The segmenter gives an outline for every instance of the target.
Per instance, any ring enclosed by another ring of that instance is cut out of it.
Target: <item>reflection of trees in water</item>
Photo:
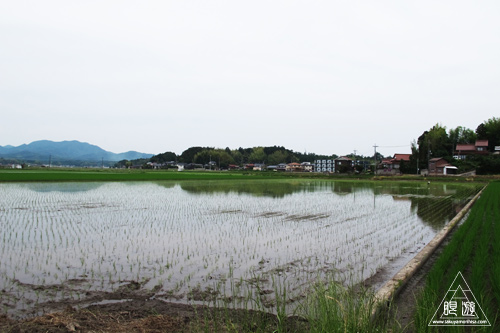
[[[216,181],[212,182],[208,182],[180,182],[179,184],[183,190],[193,194],[222,193],[226,193],[249,194],[258,197],[263,197],[282,198],[293,193],[304,192],[310,193],[320,191],[329,190],[333,191],[334,187],[334,182],[326,182],[282,181],[249,181],[245,182],[223,181]]]
[[[177,185],[178,185],[178,182],[176,181],[156,181],[152,183],[155,183],[157,185],[168,189],[173,188]]]
[[[213,193],[224,193],[249,194],[255,196],[264,196],[276,198],[281,198],[292,193],[305,190],[303,183],[287,182],[237,182],[215,181],[213,182],[180,182],[179,184],[183,191],[193,194],[199,194],[201,195]]]
[[[417,215],[423,220],[423,222],[435,229],[441,228],[456,215],[455,206],[457,206],[451,196],[446,197],[437,198],[429,197],[414,197],[410,198],[412,211],[416,211]]]
[[[297,192],[330,192],[340,195],[354,194],[358,192],[367,192],[373,194],[374,198],[380,195],[391,195],[395,201],[410,201],[411,208],[426,224],[435,229],[442,228],[448,221],[452,219],[470,197],[471,193],[475,194],[479,188],[478,186],[461,184],[460,185],[416,183],[388,183],[366,182],[332,181],[249,181],[245,182],[237,181],[208,181],[206,182],[181,182],[177,183],[183,190],[193,194],[226,193],[248,194],[260,197],[282,198]]]
[[[373,185],[369,183],[353,182],[314,181],[309,182],[305,181],[251,181],[245,182],[223,181],[216,181],[212,182],[182,182],[178,183],[182,189],[190,193],[196,194],[219,193],[228,193],[249,194],[255,196],[263,196],[277,198],[282,198],[288,195],[299,192],[311,192],[329,191],[341,195],[348,194],[361,190],[372,189]]]
[[[423,222],[435,229],[440,229],[456,215],[464,206],[469,199],[479,191],[480,186],[436,184],[436,185],[427,186],[427,188],[421,186],[414,189],[413,191],[409,188],[402,187],[397,195],[393,196],[394,200],[411,200],[411,210],[417,214],[421,218]]]
[[[349,194],[362,191],[369,190],[373,192],[373,187],[374,189],[373,183],[369,182],[347,182],[341,181],[343,182],[334,182],[332,186],[332,191],[337,194],[342,195]]]
[[[106,183],[100,182],[72,182],[64,183],[66,182],[58,183],[50,183],[32,183],[26,184],[26,187],[33,191],[41,193],[52,192],[65,192],[69,193],[76,192],[84,192],[97,189]]]

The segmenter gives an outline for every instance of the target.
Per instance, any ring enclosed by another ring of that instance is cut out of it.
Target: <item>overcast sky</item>
[[[410,143],[438,122],[450,129],[462,125],[474,130],[482,122],[500,114],[500,1],[331,1],[180,1],[45,1],[0,0],[0,145],[17,145],[43,139],[56,141],[77,140],[90,143],[116,153],[132,150],[156,154],[167,151],[179,153],[192,146],[228,148],[281,145],[296,151],[323,154],[373,154],[373,144],[384,155],[410,152]]]

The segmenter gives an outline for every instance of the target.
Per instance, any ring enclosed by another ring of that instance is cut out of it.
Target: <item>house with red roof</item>
[[[286,171],[289,172],[302,172],[303,170],[302,164],[294,162],[292,163],[288,163],[286,166]]]
[[[395,157],[383,159],[381,163],[378,165],[377,174],[388,174],[392,175],[399,174],[401,173],[400,168],[402,163],[409,163],[410,161],[411,154],[405,154],[397,153],[393,155]]]
[[[489,154],[488,149],[488,140],[476,140],[475,144],[457,144],[454,153],[454,158],[463,160],[467,158],[467,156],[474,155],[485,155]]]
[[[437,157],[439,158],[433,158],[429,160],[429,165],[428,174],[431,175],[445,175],[456,174],[458,170],[458,168],[454,166],[449,163],[443,158]]]

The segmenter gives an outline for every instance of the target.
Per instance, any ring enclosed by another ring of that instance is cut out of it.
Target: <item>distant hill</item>
[[[130,160],[146,158],[150,158],[154,155],[132,151],[121,153],[115,153],[104,150],[98,146],[87,143],[76,141],[67,141],[57,142],[46,140],[35,141],[29,144],[24,144],[16,147],[10,146],[0,146],[0,158],[30,162],[48,163],[49,159],[54,163],[65,164],[69,164],[73,161],[88,162],[99,162],[103,161],[110,162],[114,162],[122,160]]]

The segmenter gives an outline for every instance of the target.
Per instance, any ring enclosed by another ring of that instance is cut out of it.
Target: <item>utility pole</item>
[[[373,147],[374,147],[374,174],[376,173],[377,161],[377,152],[376,150],[378,146],[375,143]]]
[[[356,154],[357,150],[355,148],[354,150],[354,157],[353,155],[354,162],[354,166],[358,165],[357,164]]]
[[[427,164],[428,175],[430,175],[430,159],[431,151],[430,142],[428,139],[428,145],[427,158],[428,166]]]

